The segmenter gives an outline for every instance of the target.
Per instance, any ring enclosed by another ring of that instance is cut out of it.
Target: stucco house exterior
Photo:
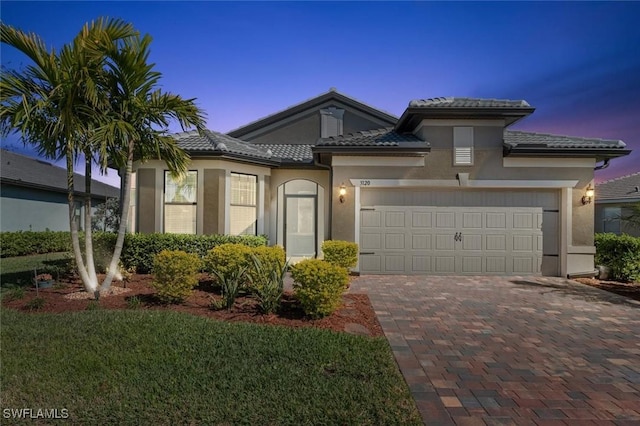
[[[626,218],[632,214],[632,206],[635,204],[640,205],[640,171],[632,174],[602,182],[596,185],[595,192],[595,232],[608,232],[618,234],[628,234],[634,236],[640,236],[640,227],[632,225]]]
[[[66,170],[44,161],[22,155],[5,150],[0,150],[0,231],[69,231],[69,212],[67,198],[67,189]],[[104,202],[108,198],[119,198],[119,189],[101,182],[92,180],[92,203],[94,207]],[[84,176],[76,174],[73,179],[76,190],[76,216],[80,229],[84,229],[84,210],[83,203],[84,189]]]
[[[162,161],[137,162],[132,184],[138,195],[132,200],[136,232],[161,232],[266,234],[271,244],[281,244],[292,259],[319,256],[321,243],[328,238],[359,242],[360,254],[357,270],[363,274],[541,274],[563,276],[593,271],[594,203],[582,203],[587,188],[593,185],[594,169],[599,162],[628,154],[622,141],[570,137],[509,130],[509,126],[535,112],[526,101],[443,97],[411,101],[399,118],[333,90],[224,134],[208,131],[201,135],[193,132],[174,135],[179,143],[192,157],[190,170],[185,178],[174,182]]]

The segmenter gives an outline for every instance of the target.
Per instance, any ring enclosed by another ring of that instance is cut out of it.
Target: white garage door
[[[397,206],[375,206],[362,208],[360,220],[360,271],[364,274],[492,274],[499,275],[540,273],[543,254],[543,236],[542,231],[543,211],[542,207],[419,207]]]

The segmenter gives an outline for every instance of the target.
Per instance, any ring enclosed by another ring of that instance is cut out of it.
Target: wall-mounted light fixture
[[[586,190],[585,194],[582,198],[582,204],[585,205],[591,203],[595,194],[595,191],[593,187],[592,187],[590,183]]]
[[[339,193],[339,199],[340,203],[344,203],[345,201],[345,196],[347,191],[344,183],[343,182],[340,186]]]

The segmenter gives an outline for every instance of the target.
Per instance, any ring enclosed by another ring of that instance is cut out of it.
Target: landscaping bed
[[[608,280],[601,280],[594,278],[577,278],[575,281],[617,294],[623,296],[640,301],[640,283],[634,283],[632,282],[626,283]]]
[[[52,288],[40,289],[37,296],[35,288],[26,288],[22,298],[3,297],[2,303],[4,307],[25,311],[35,311],[32,301],[38,297],[43,299],[36,312],[56,313],[97,309],[130,309],[176,311],[220,320],[279,325],[290,327],[312,327],[372,336],[384,336],[367,295],[361,294],[344,294],[341,308],[332,314],[320,319],[310,319],[305,317],[301,308],[290,290],[286,291],[281,302],[281,307],[277,313],[268,315],[261,314],[254,299],[247,294],[241,293],[231,310],[223,309],[211,310],[211,301],[221,299],[220,293],[206,274],[202,275],[199,284],[185,301],[179,304],[165,304],[158,300],[151,285],[152,275],[133,274],[127,282],[114,282],[111,294],[101,296],[99,301],[95,301],[92,296],[85,292],[80,280],[68,280],[60,282]]]

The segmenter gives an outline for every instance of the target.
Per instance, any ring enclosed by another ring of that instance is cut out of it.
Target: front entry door
[[[285,195],[285,215],[284,219],[285,245],[286,252],[288,257],[295,261],[305,258],[312,258],[316,256],[317,238],[317,222],[316,217],[317,205],[317,196],[297,195]]]

